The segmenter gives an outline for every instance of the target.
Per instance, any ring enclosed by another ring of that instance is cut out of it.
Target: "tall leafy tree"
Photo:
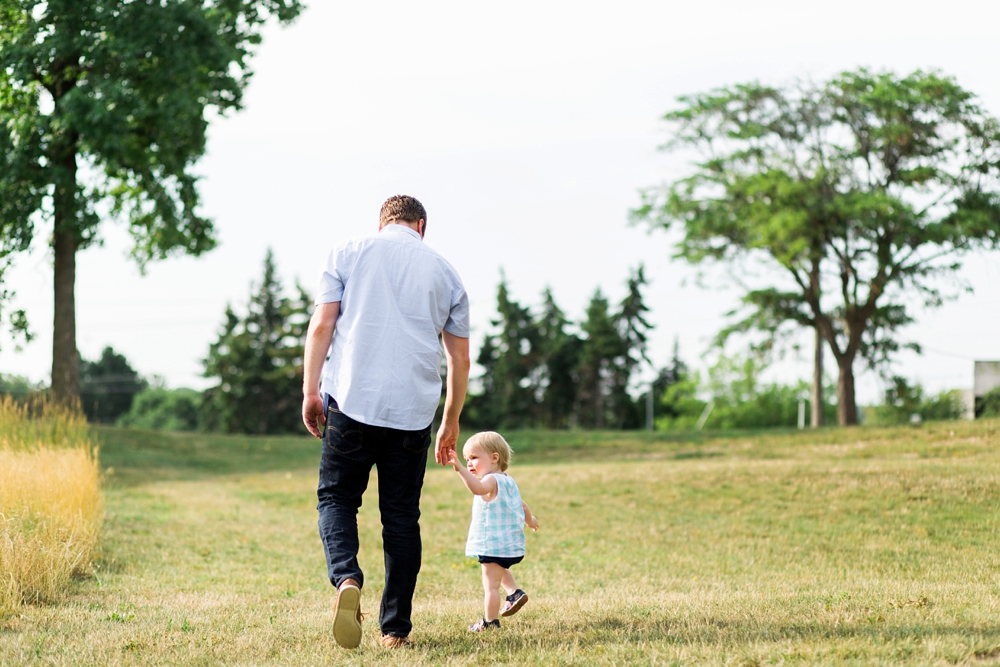
[[[217,379],[218,384],[206,390],[202,403],[202,423],[207,429],[225,432],[262,433],[298,432],[301,428],[299,409],[303,369],[304,337],[308,324],[310,299],[306,291],[297,285],[295,298],[285,297],[277,274],[272,252],[268,250],[264,263],[263,279],[259,287],[251,296],[246,315],[241,318],[230,306],[226,309],[224,325],[217,341],[211,344],[205,363],[205,377]]]
[[[949,294],[942,292],[940,278],[957,272],[964,252],[1000,246],[1000,124],[979,107],[974,95],[939,73],[918,71],[905,77],[862,69],[840,75],[823,84],[777,88],[751,83],[680,98],[680,109],[665,115],[675,131],[669,148],[697,149],[703,156],[687,178],[646,190],[634,217],[655,227],[682,226],[684,234],[676,255],[694,263],[713,261],[730,265],[763,263],[779,269],[776,280],[745,288],[744,315],[732,331],[757,330],[776,340],[784,327],[810,327],[817,333],[817,361],[824,343],[838,363],[838,423],[856,424],[855,363],[859,356],[873,366],[886,363],[900,347],[898,329],[913,321],[905,299],[919,294],[927,306],[939,305]],[[813,404],[821,383],[822,368],[817,364]]]
[[[74,290],[77,252],[98,240],[102,211],[127,223],[135,241],[133,256],[141,264],[176,253],[202,254],[215,244],[212,222],[198,213],[199,196],[192,167],[205,151],[208,110],[223,113],[240,108],[243,92],[250,77],[249,60],[253,47],[260,43],[262,26],[271,18],[287,23],[301,12],[299,0],[159,0],[150,3],[125,0],[0,0],[0,272],[15,254],[28,248],[40,223],[50,225],[54,257],[54,301],[52,393],[59,400],[73,400],[79,393]],[[22,313],[13,312],[12,328],[27,331]]]

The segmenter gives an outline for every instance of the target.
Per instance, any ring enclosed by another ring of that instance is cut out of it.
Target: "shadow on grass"
[[[318,466],[321,450],[321,442],[310,436],[255,436],[151,431],[110,427],[95,427],[95,431],[100,446],[99,457],[106,481],[110,486],[132,486],[158,480],[192,480],[222,475],[262,473],[275,471],[305,469]]]
[[[223,475],[249,474],[291,470],[313,469],[318,466],[322,448],[321,441],[308,435],[268,436],[152,431],[104,426],[94,428],[100,445],[100,463],[106,474],[106,483],[113,487],[133,486],[157,480],[191,480]],[[698,434],[634,432],[548,431],[512,431],[510,436],[519,464],[547,464],[565,461],[617,460],[654,457],[659,458],[688,459],[724,456],[723,449],[703,447],[704,437]],[[432,452],[428,458],[428,467],[435,466]],[[461,443],[472,435],[473,431],[465,431]]]
[[[555,627],[543,637],[528,633],[499,631],[495,637],[488,638],[471,635],[440,646],[429,647],[429,654],[442,657],[474,654],[482,650],[484,641],[488,639],[491,650],[509,654],[537,651],[557,653],[560,648],[580,649],[651,644],[684,645],[699,645],[735,649],[768,643],[779,644],[790,641],[818,644],[856,639],[872,645],[889,647],[904,642],[921,642],[935,638],[958,637],[971,640],[975,648],[966,656],[984,660],[1000,656],[1000,626],[991,627],[910,623],[821,623],[817,621],[786,624],[750,622],[700,618],[694,623],[678,618],[654,618],[640,619],[608,615],[589,622],[566,623]]]
[[[932,422],[915,427],[872,428],[860,427],[839,428],[831,427],[812,430],[781,429],[704,432],[544,430],[524,430],[505,433],[514,450],[519,465],[652,458],[674,460],[732,456],[759,459],[786,457],[797,448],[869,442],[876,450],[851,448],[829,455],[846,458],[871,456],[873,451],[895,451],[900,445],[927,455],[951,456],[963,448],[971,454],[995,441],[1000,431],[1000,419],[971,422]],[[307,435],[271,436],[233,435],[150,431],[100,426],[94,428],[101,447],[100,456],[102,468],[114,470],[106,479],[113,486],[130,486],[160,479],[197,479],[220,475],[249,474],[283,470],[316,469],[322,449],[320,441]],[[461,443],[475,432],[466,428]],[[431,454],[427,465],[435,465]]]

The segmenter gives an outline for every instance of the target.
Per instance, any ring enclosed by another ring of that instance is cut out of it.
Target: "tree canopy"
[[[249,60],[266,20],[291,21],[302,9],[298,0],[160,0],[152,3],[123,0],[0,0],[0,185],[0,276],[13,257],[29,247],[41,222],[51,226],[54,255],[55,312],[53,346],[52,389],[57,400],[76,398],[79,388],[74,299],[75,253],[99,239],[99,222],[108,217],[126,222],[134,240],[133,255],[140,264],[176,253],[201,254],[215,245],[213,223],[198,212],[197,176],[191,169],[205,151],[209,109],[221,113],[241,108],[242,93],[250,78]],[[14,311],[7,322],[15,331],[27,331],[23,313]]]
[[[766,345],[775,344],[789,328],[812,327],[838,361],[838,422],[855,424],[854,364],[859,355],[874,367],[886,363],[900,347],[899,329],[912,321],[914,299],[933,307],[952,294],[942,290],[941,278],[957,272],[963,252],[1000,247],[1000,124],[978,106],[975,96],[941,73],[918,71],[904,77],[862,69],[841,74],[822,84],[806,83],[780,88],[751,83],[679,98],[680,108],[665,115],[674,133],[667,150],[693,149],[700,156],[688,177],[646,190],[632,217],[655,228],[682,227],[683,235],[675,255],[695,264],[709,262],[756,267],[759,260],[776,269],[755,282],[749,271],[739,282],[744,288],[742,316],[722,333],[763,331]]]

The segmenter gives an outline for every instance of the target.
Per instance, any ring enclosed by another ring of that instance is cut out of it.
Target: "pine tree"
[[[667,390],[684,380],[688,374],[687,364],[679,356],[679,340],[675,337],[672,356],[670,363],[659,371],[656,379],[653,383],[653,394],[659,408],[658,412],[674,418],[678,417],[679,413],[673,403],[665,401]]]
[[[301,394],[304,333],[308,325],[310,298],[301,286],[296,286],[297,298],[283,297],[271,249],[265,257],[263,280],[258,290],[252,294],[245,318],[240,318],[229,305],[225,314],[226,321],[217,341],[211,345],[206,359],[204,377],[218,378],[219,384],[205,391],[202,420],[206,428],[224,432],[265,433],[298,432],[301,427],[299,412]]]
[[[578,371],[579,381],[576,404],[577,421],[580,425],[600,429],[613,424],[617,421],[612,412],[612,396],[616,379],[616,362],[626,353],[614,318],[610,312],[608,300],[598,287],[587,308],[587,319],[580,325],[585,337],[581,347]]]
[[[493,418],[498,428],[512,428],[530,425],[535,409],[535,397],[532,389],[533,377],[539,361],[539,340],[537,328],[529,310],[510,298],[505,276],[502,275],[497,294],[498,319],[492,321],[492,325],[500,330],[496,334],[487,335],[477,361],[486,371],[481,378],[483,393],[479,406],[479,416]]]
[[[628,392],[636,372],[643,363],[651,364],[648,355],[648,332],[653,328],[644,315],[650,311],[645,304],[641,291],[647,283],[644,273],[644,268],[641,264],[630,276],[627,283],[627,295],[620,304],[615,317],[615,324],[621,338],[623,353],[620,358],[615,359],[615,378],[611,397],[613,409],[617,422],[622,428],[637,428],[641,421],[637,405]]]
[[[541,312],[536,321],[538,335],[540,359],[535,374],[536,378],[533,385],[537,403],[537,426],[551,428],[564,428],[570,425],[574,415],[573,410],[578,379],[577,372],[582,343],[580,336],[566,332],[570,322],[556,303],[550,288],[545,288]]]

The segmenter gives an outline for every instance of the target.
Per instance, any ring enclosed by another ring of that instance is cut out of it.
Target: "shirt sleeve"
[[[334,249],[329,255],[326,266],[322,272],[315,302],[316,305],[341,301],[344,293],[344,281],[338,263],[338,259],[342,259],[339,249]]]
[[[469,299],[466,291],[460,280],[453,291],[451,308],[448,319],[443,329],[453,335],[460,338],[469,338],[471,333],[470,330],[470,316]]]

